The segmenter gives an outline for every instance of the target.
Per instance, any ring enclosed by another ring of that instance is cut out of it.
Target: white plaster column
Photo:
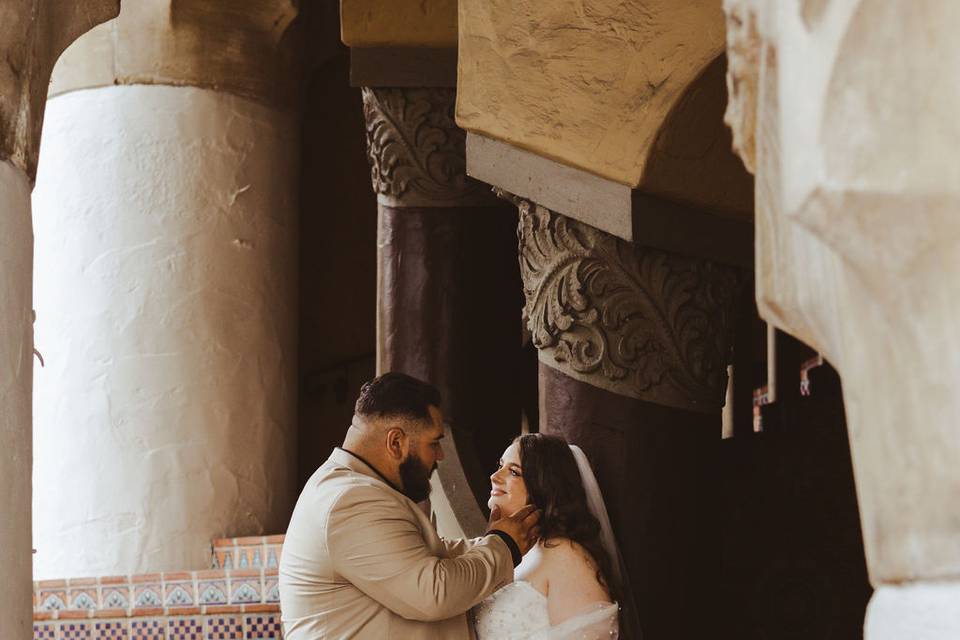
[[[0,452],[0,482],[4,488],[0,492],[0,562],[4,576],[0,583],[0,600],[3,604],[0,620],[0,638],[28,638],[32,611],[30,584],[31,577],[30,486],[31,452],[30,426],[31,422],[32,348],[31,274],[33,259],[33,241],[30,217],[30,180],[24,171],[7,161],[0,161],[0,308],[4,312],[0,324]]]
[[[952,640],[960,637],[960,393],[960,341],[956,322],[960,311],[960,126],[956,117],[960,94],[951,79],[960,60],[960,4],[940,0],[894,3],[871,0],[804,2],[800,0],[727,0],[730,104],[728,115],[739,152],[756,176],[757,303],[763,318],[819,349],[841,372],[867,564],[875,591],[866,613],[866,640]]]
[[[292,115],[250,100],[204,88],[130,84],[73,91],[49,100],[34,205],[37,242],[36,295],[36,343],[47,363],[35,372],[35,577],[44,578],[205,568],[212,537],[283,532],[293,496],[296,367],[297,125]]]

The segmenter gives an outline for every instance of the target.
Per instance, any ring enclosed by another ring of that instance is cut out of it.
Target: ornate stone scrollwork
[[[437,88],[366,88],[362,90],[366,126],[367,154],[370,162],[373,187],[381,203],[392,206],[462,206],[488,204],[493,200],[488,187],[467,177],[465,169],[465,133],[457,127],[454,118],[455,91],[451,89]]]
[[[735,305],[743,280],[737,269],[632,244],[523,199],[514,199],[520,210],[520,257],[526,305],[523,313],[542,361],[574,377],[622,395],[675,407],[707,412],[717,410],[724,404],[726,365],[730,362]]]

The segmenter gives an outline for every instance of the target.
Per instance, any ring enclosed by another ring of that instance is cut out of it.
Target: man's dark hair
[[[430,384],[408,375],[396,372],[389,372],[375,378],[362,386],[355,408],[355,413],[360,416],[377,417],[404,417],[419,420],[429,420],[428,406],[440,407],[441,395],[438,389]]]

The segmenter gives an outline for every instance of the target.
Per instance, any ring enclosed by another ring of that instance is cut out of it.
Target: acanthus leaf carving
[[[713,412],[723,405],[727,365],[730,360],[734,309],[744,279],[735,268],[635,245],[527,201],[516,198],[520,211],[520,254],[526,304],[524,314],[533,340],[543,359],[575,377],[623,395],[688,409]]]
[[[467,177],[465,163],[465,132],[457,127],[454,118],[455,91],[443,88],[366,88],[362,90],[366,127],[367,153],[371,166],[372,184],[380,202],[393,206],[465,206],[473,204],[489,204],[492,200],[488,187]]]

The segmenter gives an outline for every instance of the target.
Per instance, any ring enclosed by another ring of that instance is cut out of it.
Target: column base
[[[875,591],[868,606],[865,625],[865,640],[953,640],[960,637],[960,581],[916,583],[902,586],[882,585]]]

